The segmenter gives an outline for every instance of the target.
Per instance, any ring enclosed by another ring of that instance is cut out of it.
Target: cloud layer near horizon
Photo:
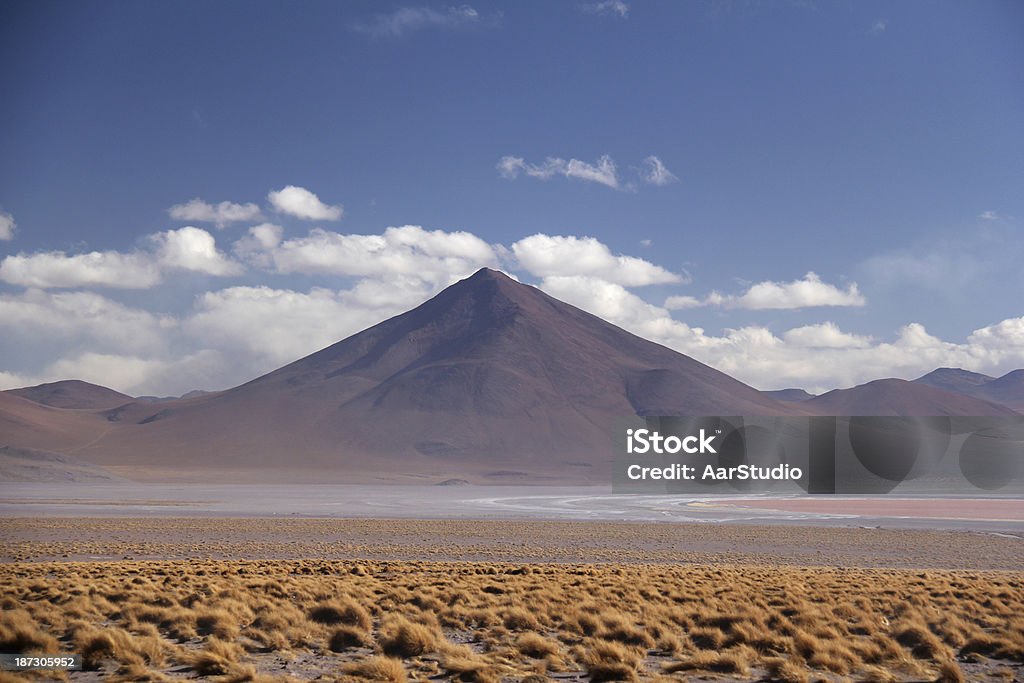
[[[411,308],[481,267],[497,268],[637,334],[681,351],[761,389],[797,386],[817,391],[889,376],[913,378],[941,366],[956,366],[996,374],[1024,365],[1024,318],[1011,318],[973,330],[961,343],[942,340],[911,320],[885,340],[850,332],[828,319],[775,332],[764,324],[729,327],[716,334],[673,317],[672,311],[703,305],[744,311],[867,305],[856,283],[834,286],[813,272],[797,278],[755,282],[736,294],[673,295],[660,307],[642,297],[643,287],[689,287],[690,277],[636,256],[618,253],[592,236],[535,234],[522,237],[506,247],[466,231],[447,231],[412,225],[390,227],[378,233],[358,234],[317,227],[290,230],[275,223],[260,223],[225,245],[201,227],[187,226],[141,237],[136,248],[125,251],[16,253],[0,260],[0,279],[9,286],[0,291],[0,341],[19,365],[0,368],[0,389],[75,377],[134,394],[179,394],[192,389],[221,389],[246,381]],[[195,199],[170,209],[192,219],[227,224],[275,212],[298,220],[335,220],[341,217],[341,205],[328,205],[306,189],[288,186],[268,195],[269,207]],[[155,304],[145,306],[126,290],[158,290],[159,301],[173,297],[175,285],[186,282],[201,292],[169,312]],[[311,278],[316,284],[296,288],[294,277]]]

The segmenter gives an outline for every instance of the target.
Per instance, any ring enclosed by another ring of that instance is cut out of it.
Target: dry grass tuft
[[[358,627],[365,631],[372,627],[372,619],[368,613],[362,606],[351,601],[323,603],[310,610],[309,617],[315,622],[326,625],[335,625],[344,624]]]
[[[381,636],[380,642],[383,650],[386,654],[404,658],[426,654],[436,649],[440,639],[439,634],[434,630],[423,624],[413,622],[399,615],[389,622]]]
[[[616,642],[606,641],[598,641],[593,646],[583,657],[583,662],[591,679],[595,683],[600,683],[604,681],[631,681],[637,678],[637,669],[641,661],[642,653],[635,648],[631,648]]]
[[[390,683],[403,683],[408,679],[402,661],[388,657],[372,657],[367,659],[352,663],[344,667],[345,674],[374,681],[382,681]]]
[[[530,632],[520,635],[516,640],[514,646],[521,653],[533,658],[540,659],[548,656],[557,654],[560,649],[558,643],[542,636],[539,634]]]
[[[328,641],[328,646],[331,651],[336,652],[341,652],[348,649],[369,646],[372,641],[370,632],[355,626],[343,626],[333,631]]]

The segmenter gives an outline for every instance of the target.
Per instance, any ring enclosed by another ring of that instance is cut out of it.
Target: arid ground
[[[228,518],[11,518],[0,520],[0,651],[81,652],[88,670],[67,675],[69,680],[389,680],[422,679],[476,681],[611,680],[824,681],[1013,681],[1024,677],[1024,541],[1012,535],[961,531],[793,526],[514,521],[443,521]]]

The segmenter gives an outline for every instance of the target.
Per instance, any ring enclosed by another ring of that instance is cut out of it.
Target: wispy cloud
[[[665,186],[679,180],[662,162],[657,156],[652,155],[643,160],[641,167],[640,173],[644,181],[655,186]]]
[[[17,226],[12,214],[0,210],[0,241],[8,241],[14,238],[15,231]]]
[[[887,21],[884,19],[877,19],[872,25],[868,31],[869,34],[873,36],[877,36],[881,35],[886,32],[887,28]]]
[[[598,2],[591,2],[582,4],[580,8],[584,13],[609,16],[614,15],[624,19],[628,17],[630,5],[622,0],[603,0]]]
[[[252,203],[240,204],[224,201],[214,205],[206,202],[198,197],[187,202],[169,207],[168,212],[171,217],[177,220],[196,222],[208,222],[213,223],[219,228],[233,222],[256,220],[260,217],[260,210],[258,206]]]
[[[726,308],[756,310],[779,310],[821,307],[858,307],[866,305],[866,300],[860,292],[857,283],[852,283],[845,289],[823,282],[815,272],[808,272],[803,278],[787,282],[765,281],[753,285],[743,293],[736,295],[725,295],[713,290],[704,300],[689,296],[670,296],[663,306],[671,311],[705,306],[721,306]]]
[[[549,157],[539,164],[527,163],[522,157],[506,156],[501,158],[496,166],[503,178],[514,180],[521,174],[545,181],[557,176],[597,183],[615,189],[620,189],[620,184],[615,163],[608,155],[604,155],[592,164],[574,158],[567,161],[561,158]]]
[[[402,7],[390,13],[376,15],[369,21],[353,24],[351,28],[355,31],[377,37],[398,37],[413,32],[429,28],[447,29],[492,23],[494,19],[486,21],[476,9],[468,5],[443,7],[439,9],[428,7]]]
[[[980,219],[993,221],[998,219],[1001,217],[995,211],[987,210],[978,215]]]

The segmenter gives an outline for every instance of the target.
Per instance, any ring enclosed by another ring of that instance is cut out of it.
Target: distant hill
[[[99,410],[112,408],[133,401],[132,397],[102,386],[78,380],[64,380],[28,387],[8,390],[6,393],[21,397],[40,404],[58,408]]]
[[[998,402],[1020,411],[1024,412],[1024,369],[1019,369],[1008,373],[983,385],[979,389],[981,395],[989,400]]]
[[[1006,406],[986,401],[959,393],[899,379],[881,379],[848,389],[831,391],[802,403],[822,415],[904,416],[984,416],[1015,415],[1014,411]]]
[[[941,368],[913,381],[918,383],[945,389],[983,400],[1001,404],[1019,412],[1024,411],[1024,369],[1015,370],[997,378],[956,368]]]
[[[918,384],[922,384],[949,391],[961,393],[968,393],[980,386],[992,381],[994,377],[958,368],[939,368],[913,381]]]
[[[772,398],[783,401],[792,402],[802,402],[814,398],[815,395],[808,392],[803,389],[797,388],[787,388],[787,389],[764,391],[762,393]]]

